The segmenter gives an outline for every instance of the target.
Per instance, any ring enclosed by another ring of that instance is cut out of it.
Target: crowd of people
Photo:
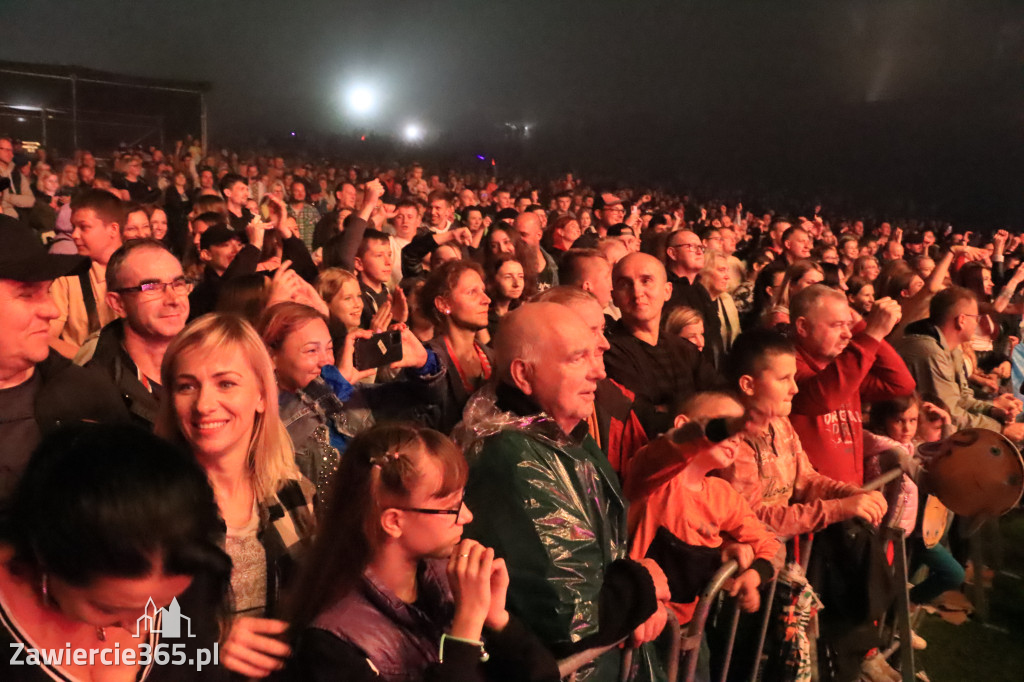
[[[196,673],[123,659],[114,679],[455,680],[558,680],[558,659],[627,639],[635,680],[664,679],[668,614],[687,624],[701,589],[725,560],[740,564],[729,590],[746,612],[759,610],[765,586],[780,573],[816,591],[822,610],[820,670],[828,679],[900,679],[878,660],[876,563],[885,553],[879,526],[903,528],[913,567],[930,569],[910,595],[918,606],[961,586],[966,558],[954,524],[949,544],[923,543],[918,511],[926,505],[917,446],[972,427],[995,431],[1018,444],[1024,437],[1011,360],[1021,332],[1022,239],[1001,230],[983,237],[925,223],[869,222],[810,206],[804,215],[782,215],[660,190],[590,185],[568,174],[552,179],[500,178],[410,165],[369,168],[269,155],[207,154],[191,137],[170,150],[119,150],[103,163],[85,149],[59,160],[0,135],[0,641],[30,649],[141,645],[132,634],[149,598],[159,607],[178,602],[199,635],[189,646],[219,642],[221,664]],[[99,679],[100,661],[0,668],[10,680]],[[578,672],[580,681],[617,680],[624,649],[612,647]],[[779,679],[810,679],[807,643],[785,659]],[[814,533],[816,540],[806,578],[799,577],[791,540]],[[906,474],[883,491],[867,491],[864,483],[895,466]],[[717,666],[715,637],[709,632],[702,674]]]

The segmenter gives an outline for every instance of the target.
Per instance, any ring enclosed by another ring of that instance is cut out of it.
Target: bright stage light
[[[354,113],[362,115],[368,114],[372,112],[376,106],[377,102],[377,97],[375,92],[371,89],[365,86],[355,86],[348,91],[347,97],[347,101],[350,108]]]
[[[423,138],[424,132],[421,126],[416,123],[408,123],[403,130],[404,139],[408,142],[415,142],[419,141]]]

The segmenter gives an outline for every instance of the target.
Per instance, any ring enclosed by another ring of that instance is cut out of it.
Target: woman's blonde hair
[[[701,281],[705,281],[711,278],[715,273],[715,269],[719,266],[720,262],[724,261],[728,264],[728,260],[725,255],[712,249],[705,250],[705,263],[699,274]]]
[[[793,283],[798,282],[811,270],[816,270],[824,275],[823,268],[817,263],[809,259],[802,259],[794,262],[786,268],[784,279],[778,288],[774,292],[772,300],[772,308],[779,306],[789,307],[790,303],[790,290]]]
[[[339,267],[332,267],[324,270],[320,273],[316,281],[315,286],[317,292],[325,302],[329,304],[338,293],[346,282],[354,282],[358,284],[358,278],[352,273]]]
[[[673,336],[678,336],[683,329],[688,326],[699,322],[703,323],[703,318],[699,312],[693,308],[686,306],[680,306],[673,309],[666,319],[665,326],[665,332]]]
[[[173,405],[174,383],[180,360],[186,353],[197,352],[206,355],[218,349],[229,349],[245,357],[253,369],[264,404],[264,411],[256,414],[248,450],[248,464],[257,499],[261,501],[271,498],[287,480],[300,478],[291,439],[279,415],[278,396],[273,363],[260,337],[250,324],[237,315],[222,313],[211,313],[194,320],[171,342],[164,356],[161,369],[161,381],[167,392],[167,398],[162,401],[155,429],[156,434],[185,446],[189,445],[180,429]]]

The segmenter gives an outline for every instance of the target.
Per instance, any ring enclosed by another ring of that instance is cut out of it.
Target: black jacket
[[[36,395],[34,411],[40,431],[44,434],[64,424],[82,421],[93,421],[107,423],[129,421],[129,415],[112,384],[94,371],[77,366],[55,351],[51,350],[48,358],[35,367],[43,384]]]
[[[164,394],[164,388],[158,384],[153,384],[153,392],[148,391],[139,380],[137,367],[124,347],[124,319],[117,319],[108,324],[101,330],[93,356],[86,366],[106,376],[117,390],[134,423],[152,429],[155,422],[160,402]]]
[[[721,368],[721,361],[724,355],[724,344],[721,334],[721,325],[717,305],[711,298],[704,286],[695,282],[691,283],[687,278],[677,276],[668,271],[667,278],[673,287],[672,296],[663,309],[663,323],[672,310],[681,306],[687,306],[693,308],[702,316],[704,323],[705,346],[702,355],[717,368]]]

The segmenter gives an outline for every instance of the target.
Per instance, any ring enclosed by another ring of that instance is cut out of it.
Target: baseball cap
[[[211,226],[200,235],[200,249],[207,249],[213,246],[221,245],[233,239],[238,241],[244,244],[245,240],[240,234],[223,223],[219,223]]]
[[[88,267],[88,258],[76,255],[49,254],[36,231],[24,226],[14,218],[0,214],[0,278],[23,282],[36,282],[52,280],[72,273],[83,267]]]

